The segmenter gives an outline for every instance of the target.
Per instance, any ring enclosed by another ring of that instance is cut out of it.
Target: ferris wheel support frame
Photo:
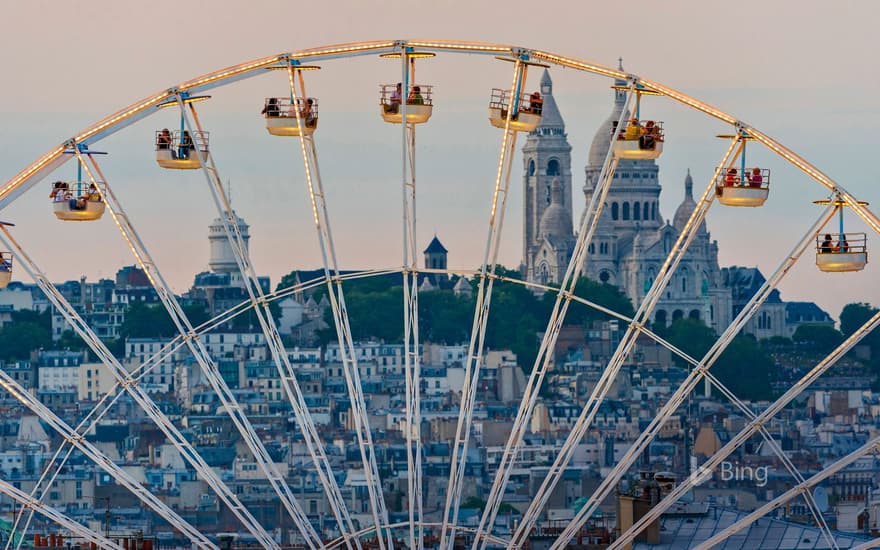
[[[91,169],[78,148],[74,148],[77,160],[85,170],[89,179],[102,193],[106,206],[140,269],[145,273],[176,328],[244,441],[304,540],[311,550],[317,550],[321,543],[321,539],[310,524],[307,517],[286,481],[278,471],[269,454],[231,390],[220,374],[218,366],[198,336],[171,289],[130,220],[101,170],[93,155],[88,155]]]
[[[614,542],[609,550],[617,549],[628,543],[650,523],[656,519],[685,493],[705,478],[727,457],[757,431],[758,427],[768,422],[806,388],[810,385],[832,366],[864,337],[880,324],[880,313],[877,313],[844,341],[767,408],[703,464],[700,474],[692,476],[679,485],[644,516]]]
[[[377,503],[372,475],[374,471],[374,459],[371,433],[369,427],[364,425],[367,417],[365,399],[361,388],[359,370],[339,273],[335,247],[318,160],[315,136],[306,134],[300,110],[293,108],[298,128],[300,151],[302,156],[306,182],[319,246],[322,256],[324,275],[323,282],[326,286],[337,335],[351,408],[352,419],[355,423],[358,444],[367,480],[374,520],[378,522],[384,502]],[[328,498],[334,501],[333,509],[341,531],[351,537],[355,529],[344,500],[332,475],[330,468],[325,472],[319,470],[319,475],[332,478],[322,481],[328,489]],[[292,60],[288,60],[287,69],[288,80],[293,106],[297,105],[298,97],[294,80],[294,66]],[[300,73],[303,101],[308,99]],[[360,540],[355,536],[353,542],[359,550],[361,546]],[[350,550],[352,542],[346,539],[346,544]],[[376,535],[381,541],[382,534]]]
[[[610,144],[599,175],[598,184],[582,219],[577,239],[551,313],[513,425],[503,453],[480,521],[477,535],[472,543],[472,550],[483,550],[487,542],[478,532],[491,529],[494,523],[527,426],[531,419],[545,375],[548,369],[555,345],[585,263],[588,247],[596,231],[619,159],[614,153],[613,141],[617,136],[613,134],[609,138]],[[617,126],[621,128],[638,82],[632,79]]]
[[[402,242],[403,271],[402,275],[403,301],[405,397],[405,435],[407,458],[407,504],[409,519],[409,549],[421,550],[423,546],[423,533],[420,525],[423,512],[421,462],[422,447],[421,442],[420,369],[418,308],[419,281],[417,246],[416,127],[415,122],[408,122],[409,90],[415,87],[415,58],[410,57],[412,50],[402,45],[400,50],[402,95],[399,107],[401,115],[401,176],[403,237]]]
[[[0,241],[5,246],[16,251],[20,264],[37,284],[50,302],[62,315],[75,331],[109,370],[119,384],[138,404],[175,447],[181,455],[216,493],[250,532],[260,541],[266,540],[265,549],[278,550],[277,546],[265,530],[242,504],[229,488],[210,467],[143,389],[139,387],[132,377],[64,297],[12,236],[6,226],[0,225]]]
[[[489,216],[487,238],[480,270],[477,297],[474,308],[471,334],[468,343],[467,362],[465,366],[460,408],[452,452],[450,456],[450,473],[440,535],[440,550],[451,550],[454,540],[463,486],[466,460],[479,377],[482,361],[498,256],[500,250],[503,224],[509,193],[510,178],[518,133],[510,126],[514,112],[511,104],[508,109],[499,154],[491,206]],[[523,86],[526,68],[521,57],[516,57],[511,84],[511,97]]]
[[[657,83],[579,60],[545,52],[501,45],[455,42],[396,41],[349,44],[302,51],[284,55],[306,59],[328,59],[361,55],[407,47],[415,47],[439,51],[457,51],[481,54],[512,53],[525,54],[563,66],[616,78],[626,78],[692,108],[747,131],[758,141],[840,197],[875,231],[880,232],[880,219],[861,205],[845,190],[800,157],[765,135],[736,119],[706,104]],[[72,144],[86,145],[109,135],[154,112],[159,102],[182,91],[188,92],[207,89],[258,74],[264,68],[278,63],[284,56],[274,56],[253,61],[203,76],[135,104],[109,116],[82,132],[79,136],[52,150],[16,176],[0,189],[0,210],[35,183],[44,175],[62,164],[64,151]],[[251,306],[260,318],[268,313],[259,309],[267,307],[266,299],[257,285],[260,297],[258,301],[251,295]],[[246,254],[239,237],[233,240],[227,227],[227,236],[233,242],[233,252],[238,256]],[[278,332],[270,327],[267,336],[274,355],[280,342],[271,337]],[[564,286],[558,293],[557,300],[565,299],[565,306],[574,299]],[[86,325],[84,337],[81,326],[77,331],[100,357],[87,336],[95,337]],[[131,392],[132,380],[130,376],[119,379],[126,391]],[[53,301],[49,291],[57,292],[57,288],[42,288]],[[115,357],[104,361],[112,370]],[[636,332],[646,332],[645,327],[631,326]],[[287,385],[292,381],[285,379],[285,390],[290,398]],[[478,530],[477,538],[489,535]],[[503,497],[505,481],[499,491]],[[68,319],[76,330],[79,325]],[[499,498],[491,506],[497,509]],[[215,168],[213,175],[219,183]],[[443,524],[448,525],[448,515]],[[227,211],[231,211],[226,200]],[[222,184],[219,189],[222,198]],[[275,324],[269,315],[269,322]]]

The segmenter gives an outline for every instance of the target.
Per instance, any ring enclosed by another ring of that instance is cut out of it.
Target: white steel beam
[[[327,494],[329,504],[333,506],[340,502],[338,486],[329,460],[296,378],[296,372],[288,357],[264,292],[261,287],[238,227],[235,215],[225,191],[212,155],[209,153],[205,162],[199,154],[200,162],[214,202],[223,223],[223,227],[245,285],[251,305],[267,341],[267,346],[278,371],[282,387],[291,404],[293,413],[303,435],[305,442]],[[182,96],[178,96],[178,103],[187,128],[192,132],[199,132],[203,131],[194,106],[190,104],[190,111],[188,115]]]
[[[306,136],[305,125],[297,105],[298,95],[296,88],[292,63],[288,60],[287,74],[295,117],[298,125],[300,149],[319,247],[322,255],[324,274],[323,282],[326,286],[336,329],[351,408],[352,419],[355,424],[356,434],[369,492],[374,523],[379,525],[382,517],[387,524],[387,513],[384,509],[384,500],[379,500],[382,488],[375,489],[378,473],[373,452],[372,438],[367,421],[366,405],[360,382],[358,365],[351,337],[347,313],[344,307],[344,298],[336,260],[336,255],[317,156],[316,144],[313,136]],[[334,509],[341,532],[351,534],[356,530],[341,494],[337,488],[334,494],[337,504]],[[302,101],[307,101],[304,84],[301,79]],[[355,536],[353,542],[360,550],[361,542]],[[378,533],[379,546],[383,548],[382,533]],[[345,541],[350,548],[352,543]]]
[[[468,345],[460,407],[450,460],[450,473],[440,535],[440,550],[451,550],[454,540],[464,482],[464,474],[480,371],[482,363],[486,332],[497,263],[509,190],[512,162],[515,155],[517,132],[511,128],[513,113],[513,100],[508,108],[499,154],[483,258],[481,265],[471,333]],[[524,67],[521,59],[516,58],[511,83],[511,99],[523,85]]]
[[[538,400],[539,392],[548,369],[556,342],[586,259],[587,250],[598,225],[618,162],[613,146],[616,139],[616,131],[609,136],[610,143],[597,184],[583,217],[572,257],[569,263],[554,304],[516,417],[497,470],[478,529],[478,533],[472,545],[472,550],[484,549],[486,541],[479,532],[489,531],[495,520],[524,435]],[[622,130],[637,81],[631,81],[629,92],[617,124],[618,131]]]
[[[649,320],[654,306],[664,291],[676,268],[706,216],[714,195],[715,182],[721,168],[717,168],[700,200],[660,269],[652,286],[647,293],[635,316],[592,392],[579,417],[525,515],[513,538],[516,544],[521,545],[536,521],[539,515],[564,472],[576,448],[589,428],[599,408],[624,362],[631,352],[641,330]],[[721,161],[722,166],[727,163],[738,141],[732,140]],[[622,122],[618,122],[618,128],[622,128]]]

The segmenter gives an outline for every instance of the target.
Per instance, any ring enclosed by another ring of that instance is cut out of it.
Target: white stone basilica
[[[671,221],[664,220],[659,207],[660,188],[658,164],[652,160],[621,160],[618,165],[596,233],[589,247],[583,274],[589,278],[621,287],[636,308],[640,304],[676,239],[681,233],[696,205],[693,195],[693,181],[689,172],[684,179],[684,196]],[[524,228],[522,273],[527,280],[544,284],[560,284],[572,254],[575,240],[573,223],[571,157],[563,120],[552,94],[552,82],[546,70],[539,85],[545,102],[541,125],[529,135],[523,148],[524,166]],[[703,223],[653,313],[652,320],[664,324],[683,317],[700,319],[720,333],[764,279],[756,268],[733,267],[721,269],[718,262],[718,246]],[[589,204],[610,144],[612,123],[619,119],[625,104],[625,92],[615,90],[612,111],[596,132],[590,147],[584,188],[585,204]],[[776,291],[745,329],[758,337],[791,336],[794,328],[785,304]]]

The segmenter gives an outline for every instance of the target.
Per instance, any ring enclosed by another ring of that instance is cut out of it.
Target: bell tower
[[[567,140],[564,122],[553,97],[553,85],[549,72],[545,69],[540,82],[540,91],[544,101],[541,122],[535,130],[529,133],[523,149],[524,174],[523,179],[524,194],[523,245],[522,276],[529,281],[536,281],[537,267],[534,263],[537,251],[547,237],[561,243],[570,241],[574,234],[570,221],[565,229],[557,224],[553,232],[562,231],[566,234],[542,235],[540,226],[545,212],[554,202],[554,184],[559,186],[555,207],[566,211],[568,220],[572,220],[571,147]]]

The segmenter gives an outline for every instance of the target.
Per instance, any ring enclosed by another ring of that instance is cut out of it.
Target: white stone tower
[[[239,270],[230,244],[227,238],[224,228],[224,221],[220,218],[216,218],[209,227],[210,256],[209,267],[212,272],[238,274]],[[249,225],[233,211],[234,218],[239,231],[243,239],[245,250],[247,253],[249,242]]]
[[[548,283],[558,283],[565,271],[573,244],[571,172],[571,147],[567,140],[564,123],[552,93],[552,82],[549,72],[545,70],[540,81],[540,91],[544,99],[543,112],[540,125],[529,134],[523,149],[524,175],[524,192],[523,255],[522,274],[527,280]],[[550,217],[544,215],[553,205]]]

